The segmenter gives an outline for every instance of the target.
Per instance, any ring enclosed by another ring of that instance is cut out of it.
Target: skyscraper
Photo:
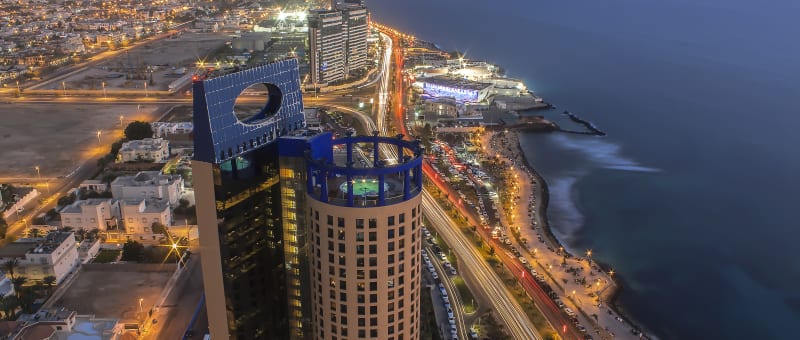
[[[342,13],[336,10],[320,9],[310,11],[308,18],[310,73],[314,86],[344,79],[345,75],[345,34],[343,30]]]
[[[317,85],[340,81],[364,69],[367,64],[368,9],[362,5],[347,3],[338,4],[332,9],[319,9],[310,11],[308,16],[310,69],[313,84]]]
[[[292,286],[286,268],[285,239],[281,201],[280,174],[277,138],[302,128],[304,123],[297,60],[291,59],[208,80],[196,81],[194,87],[195,156],[192,164],[196,194],[202,265],[210,330],[214,339],[262,339],[289,338],[292,317],[289,308],[289,290]],[[269,91],[268,101],[260,113],[244,121],[239,121],[233,111],[234,103],[239,94],[251,84],[264,83]]]
[[[333,141],[345,154],[334,161],[319,159],[309,159],[308,195],[306,199],[308,207],[309,261],[311,276],[313,334],[315,339],[365,339],[404,340],[419,339],[420,311],[420,271],[421,227],[422,153],[418,144],[394,138],[361,136],[342,138]],[[407,154],[399,164],[392,164],[380,158],[378,150],[389,147],[401,155]],[[369,163],[356,162],[357,158],[365,159],[355,148],[370,148],[374,151]]]

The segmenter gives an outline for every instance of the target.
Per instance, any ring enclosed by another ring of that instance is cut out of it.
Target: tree
[[[43,278],[43,282],[48,286],[48,294],[51,294],[53,285],[56,281],[58,279],[54,276],[50,275]]]
[[[84,240],[86,237],[87,232],[86,231],[86,230],[82,228],[75,231],[76,240],[79,242]]]
[[[19,306],[19,301],[15,295],[11,295],[7,297],[0,298],[0,309],[2,309],[4,313],[5,319],[10,321],[17,319],[15,314],[16,310]]]
[[[152,233],[155,234],[160,234],[164,235],[165,238],[169,239],[169,234],[167,228],[162,224],[158,222],[153,222],[151,226]]]
[[[129,124],[125,129],[124,133],[127,140],[140,140],[146,138],[151,138],[154,133],[150,124],[146,122],[138,121],[134,121]]]
[[[27,281],[27,277],[21,276],[19,276],[11,280],[16,292],[17,298],[21,300],[22,292],[22,287]]]
[[[15,279],[14,273],[16,268],[17,268],[17,259],[10,259],[3,264],[3,268],[8,274],[11,277],[12,281]]]
[[[123,251],[121,261],[127,261],[140,262],[144,260],[144,245],[136,241],[128,240],[123,246]]]
[[[65,206],[69,205],[75,202],[76,198],[75,195],[66,195],[68,196],[63,196],[58,199],[57,204],[57,205],[62,207]]]

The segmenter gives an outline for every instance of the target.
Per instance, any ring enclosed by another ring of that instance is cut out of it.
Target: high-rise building
[[[194,97],[195,155],[192,162],[200,239],[202,265],[210,332],[213,339],[287,339],[300,323],[298,310],[289,306],[300,297],[289,297],[301,280],[287,269],[287,259],[292,260],[292,254],[286,254],[285,245],[290,243],[293,235],[284,235],[284,212],[281,202],[280,171],[277,140],[281,136],[303,128],[303,116],[297,60],[290,59],[207,80],[195,81],[193,85]],[[233,111],[236,99],[249,85],[264,83],[268,90],[268,101],[259,114],[240,122]]]
[[[315,339],[419,339],[420,313],[420,250],[422,169],[421,149],[418,144],[388,137],[348,137],[334,140],[333,144],[346,153],[333,162],[322,159],[314,159],[309,162],[308,193],[307,197],[311,278],[313,331]],[[357,158],[364,157],[353,152],[355,147],[366,144],[374,150],[371,162],[359,167],[355,166]],[[380,159],[378,150],[388,147],[402,155],[409,154],[398,165]]]
[[[364,70],[367,64],[368,9],[362,5],[350,3],[337,4],[333,9],[320,9],[310,11],[308,17],[310,70],[313,84],[319,85],[343,80],[352,75]]]
[[[343,21],[342,13],[335,10],[319,9],[310,11],[308,17],[308,21],[310,72],[312,82],[315,86],[344,79],[345,75],[345,34],[343,30]]]
[[[366,7],[360,5],[350,4],[344,4],[337,7],[342,14],[343,20],[343,28],[345,36],[345,75],[354,74],[365,68],[367,64],[368,11]]]
[[[418,143],[389,137],[365,136],[333,139],[330,133],[312,135],[304,126],[297,62],[292,59],[194,83],[195,157],[193,167],[204,283],[211,336],[215,339],[419,339],[420,311],[419,307],[421,230],[422,151]],[[240,121],[233,111],[235,98],[252,84],[266,84],[269,99],[258,115]],[[402,155],[399,162],[389,161],[378,151],[388,149]],[[362,151],[369,148],[375,151],[369,156]]]

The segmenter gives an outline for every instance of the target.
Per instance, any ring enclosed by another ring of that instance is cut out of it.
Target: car
[[[450,268],[451,268],[451,264],[449,262],[445,261],[443,264],[443,267],[447,269]]]
[[[578,317],[577,316],[577,314],[571,309],[567,307],[565,307],[564,310],[566,314],[572,318]]]
[[[184,335],[184,337],[189,338],[194,337],[195,333],[195,331],[193,330],[187,330]]]
[[[581,325],[577,325],[577,329],[582,333],[585,333],[587,331],[585,327]]]
[[[451,267],[450,270],[450,274],[453,275],[457,275],[457,272],[455,268],[453,267]]]
[[[432,271],[432,275],[431,273],[433,279],[435,280],[439,280],[437,279],[439,278],[437,273],[434,271],[433,273]]]
[[[447,261],[447,257],[444,253],[440,253],[440,257],[442,261]]]

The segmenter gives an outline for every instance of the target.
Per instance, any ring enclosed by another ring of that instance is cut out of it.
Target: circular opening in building
[[[281,91],[276,85],[268,83],[256,83],[248,87],[240,93],[235,102],[234,107],[234,114],[240,122],[247,124],[255,124],[272,117],[277,113],[281,105],[283,96]]]

